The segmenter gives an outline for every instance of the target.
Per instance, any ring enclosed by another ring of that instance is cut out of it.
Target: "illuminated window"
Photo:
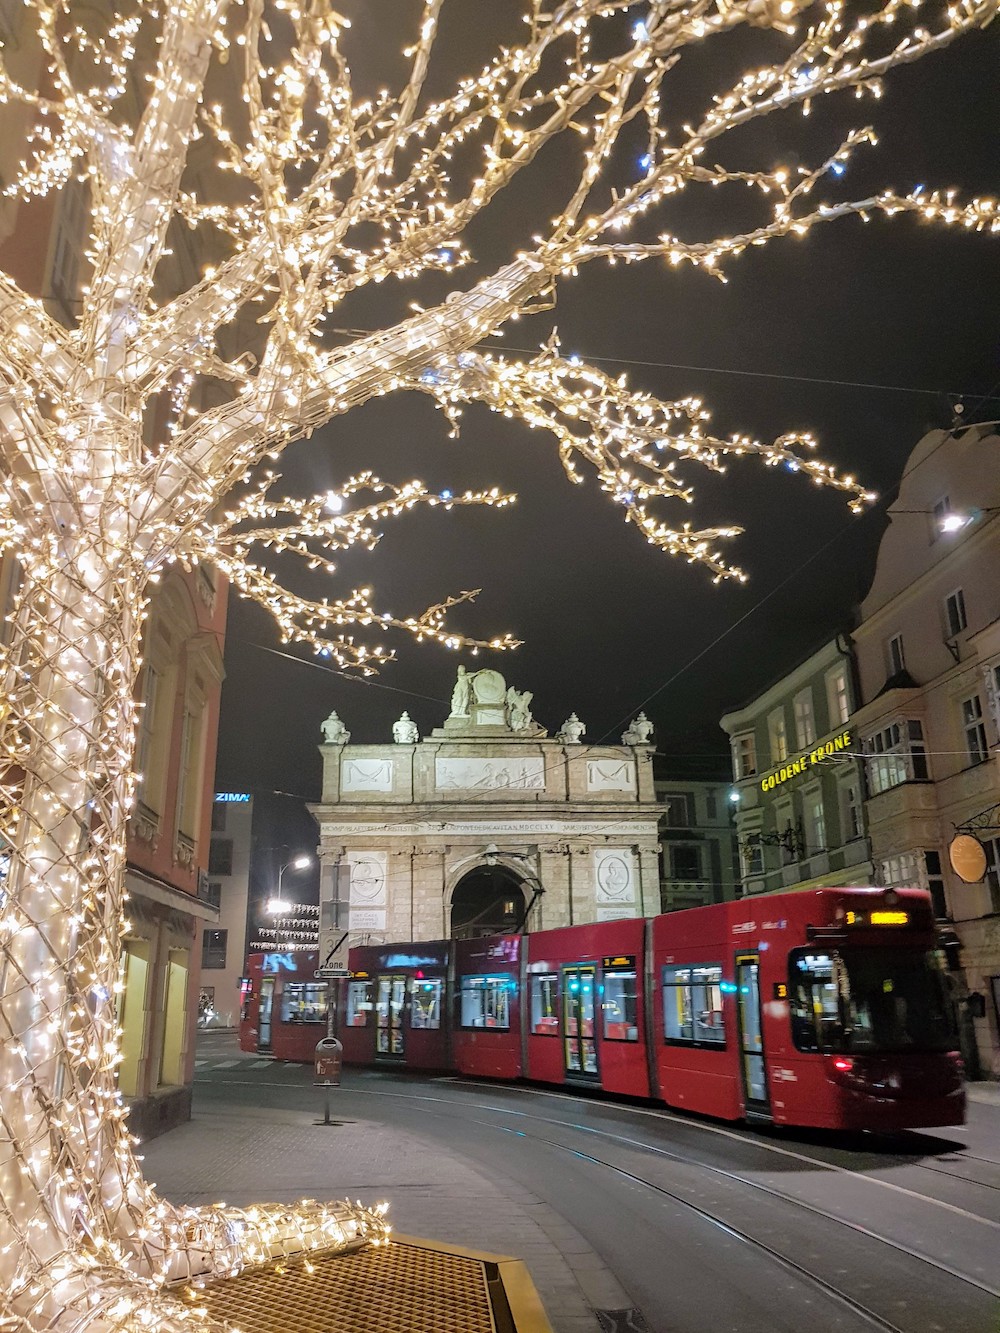
[[[604,973],[601,1003],[603,1030],[602,1035],[605,1040],[618,1041],[638,1041],[637,998],[637,975],[635,970],[615,969]]]
[[[763,848],[760,838],[760,832],[748,833],[740,844],[741,864],[744,879],[764,874]]]
[[[908,781],[926,781],[930,778],[921,721],[910,719],[892,723],[863,741],[863,748],[868,759],[868,776],[871,793],[875,795]]]
[[[848,670],[846,664],[840,664],[825,676],[830,729],[847,723],[850,716],[850,701],[848,679]]]
[[[559,1036],[559,979],[557,974],[534,975],[531,980],[531,1031],[533,1035]]]
[[[722,1001],[722,965],[695,965],[671,966],[662,968],[662,995],[665,1043],[722,1048],[726,1044]]]
[[[441,1025],[441,1010],[443,986],[443,980],[439,978],[427,979],[411,978],[410,984],[411,990],[410,1023],[411,1029],[437,1030]]]
[[[932,510],[931,527],[931,534],[930,539],[933,544],[944,532],[945,521],[951,512],[950,500],[949,496],[944,496],[934,503]]]
[[[354,1028],[367,1026],[373,1009],[373,993],[372,982],[365,980],[351,980],[348,985],[345,1025]]]
[[[918,860],[919,854],[915,852],[908,852],[887,858],[882,861],[882,874],[884,885],[891,887],[920,887],[920,876],[918,868]]]
[[[789,753],[784,709],[780,708],[769,714],[767,722],[771,763],[777,763],[786,759]]]
[[[803,793],[803,817],[807,854],[812,854],[825,850],[827,845],[824,805],[822,790],[817,789]]]
[[[796,736],[796,748],[804,749],[812,745],[816,739],[816,731],[814,717],[812,689],[808,688],[799,692],[794,698],[793,702]]]
[[[328,1003],[328,989],[325,982],[286,982],[283,989],[281,1007],[281,1021],[287,1023],[326,1023]]]
[[[461,978],[461,1027],[466,1028],[486,1028],[505,1031],[510,1027],[509,1004],[510,989],[514,983],[507,977],[474,976]]]
[[[981,701],[978,694],[963,701],[961,705],[962,722],[967,752],[970,764],[975,765],[983,762],[989,757]]]
[[[754,775],[757,771],[755,745],[755,738],[752,732],[733,737],[732,750],[735,779],[739,780]]]

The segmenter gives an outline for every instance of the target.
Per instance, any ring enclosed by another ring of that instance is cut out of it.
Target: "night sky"
[[[372,683],[345,679],[300,649],[283,647],[263,610],[231,600],[217,786],[319,797],[319,723],[335,707],[358,743],[388,741],[392,723],[405,707],[425,735],[446,716],[457,665],[493,666],[518,688],[533,691],[535,719],[554,732],[573,709],[587,725],[586,741],[615,740],[640,707],[653,719],[666,771],[724,775],[728,763],[718,717],[751,697],[844,626],[869,583],[884,511],[910,450],[927,427],[949,424],[954,401],[965,403],[964,421],[1000,417],[1000,238],[933,229],[913,220],[847,220],[748,254],[728,267],[728,286],[700,272],[669,270],[653,261],[627,269],[593,265],[561,284],[556,311],[511,325],[500,345],[532,353],[557,323],[565,353],[573,352],[663,398],[702,396],[720,435],[739,430],[767,439],[792,428],[814,431],[824,458],[881,493],[881,504],[862,518],[852,517],[843,499],[782,470],[735,463],[722,481],[692,471],[698,503],[663,515],[701,525],[733,520],[748,529],[727,551],[751,575],[748,583],[713,586],[707,571],[672,560],[645,543],[589,476],[583,487],[566,482],[550,438],[479,409],[469,409],[457,443],[427,399],[411,393],[373,402],[290,449],[281,465],[291,492],[322,491],[364,466],[398,482],[417,476],[438,489],[497,484],[520,495],[512,509],[418,512],[389,525],[380,548],[343,559],[340,590],[371,583],[382,608],[404,616],[461,589],[483,588],[476,605],[458,610],[455,624],[480,637],[507,630],[525,641],[518,651],[491,659],[398,640],[399,658]],[[890,75],[882,102],[844,100],[764,126],[737,143],[756,167],[823,160],[847,128],[874,122],[881,142],[854,158],[841,188],[853,197],[885,184],[904,192],[917,184],[996,195],[999,23],[941,54]],[[466,287],[512,254],[553,210],[573,166],[564,147],[545,156],[469,241],[480,265],[420,287],[364,291],[343,314],[345,328],[373,328],[402,317],[414,296],[428,303],[453,286]],[[745,201],[719,191],[655,222],[684,236],[727,234]],[[736,68],[764,57],[714,41],[677,79],[676,115],[693,114],[715,65]],[[487,32],[495,6],[465,5],[466,30],[450,33],[444,58],[472,71],[509,32]],[[387,32],[361,9],[353,34],[374,78],[393,74],[391,56],[404,42],[397,32],[376,70]],[[739,34],[739,42],[774,42],[772,34]]]

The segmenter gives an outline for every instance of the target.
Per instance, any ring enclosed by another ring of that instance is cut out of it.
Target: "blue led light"
[[[651,154],[647,153],[640,157],[637,165],[644,171],[648,171],[653,161]]]

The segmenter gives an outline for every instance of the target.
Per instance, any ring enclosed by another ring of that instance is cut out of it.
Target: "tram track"
[[[1000,1289],[955,1268],[940,1259],[865,1226],[763,1182],[688,1154],[604,1129],[508,1107],[471,1103],[463,1104],[464,1119],[488,1129],[521,1137],[584,1161],[668,1199],[738,1241],[750,1247],[850,1311],[871,1328],[879,1328],[885,1333],[916,1333],[912,1326],[906,1331],[835,1284],[742,1227],[666,1185],[534,1129],[528,1130],[467,1114],[471,1110],[559,1127],[573,1133],[590,1135],[687,1167],[742,1187],[887,1248],[995,1300],[1000,1300]],[[434,1117],[452,1117],[455,1103],[449,1099],[422,1094],[381,1091],[377,1094],[422,1104],[419,1109]],[[964,1214],[969,1220],[993,1227],[999,1226],[990,1219],[945,1205]],[[820,1169],[839,1170],[843,1169],[809,1157],[811,1165]],[[941,1205],[944,1201],[907,1191],[931,1205]],[[443,1109],[433,1109],[426,1103],[439,1103]],[[872,1179],[858,1174],[856,1179]]]

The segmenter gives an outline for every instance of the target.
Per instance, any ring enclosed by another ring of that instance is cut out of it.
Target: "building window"
[[[826,850],[826,832],[823,797],[822,791],[819,789],[803,794],[803,815],[807,853],[811,855]]]
[[[967,752],[970,764],[974,765],[984,762],[988,757],[986,736],[981,701],[977,694],[961,703],[962,722]]]
[[[176,823],[178,830],[192,838],[196,837],[201,793],[201,781],[204,755],[203,736],[203,709],[186,708],[183,714],[177,796]]]
[[[212,806],[211,823],[211,832],[225,832],[226,828],[226,822],[227,804],[223,802],[214,802]]]
[[[944,523],[951,511],[950,501],[949,497],[945,496],[934,503],[932,511],[931,538],[932,543],[937,540],[944,533]]]
[[[227,943],[228,931],[224,929],[207,929],[203,931],[202,969],[224,969],[226,965]]]
[[[987,859],[987,868],[985,878],[990,893],[990,912],[995,913],[1000,913],[1000,838],[994,838],[982,841]]]
[[[987,701],[989,706],[996,734],[1000,739],[1000,664],[988,664],[984,669]]]
[[[694,822],[692,806],[693,802],[690,795],[686,793],[670,793],[663,796],[663,802],[665,809],[667,826],[674,828],[690,828]]]
[[[945,598],[945,614],[948,638],[954,638],[967,627],[967,620],[963,589],[957,589]]]
[[[883,882],[886,887],[923,887],[920,865],[920,854],[916,852],[908,852],[884,859],[881,864]]]
[[[816,732],[814,716],[812,689],[808,688],[795,695],[793,702],[797,749],[804,749],[812,745],[816,739]]]
[[[234,840],[230,839],[212,839],[210,844],[208,874],[228,876],[232,874]]]
[[[921,723],[916,718],[892,723],[864,741],[863,747],[868,759],[869,786],[873,796],[908,781],[926,781],[930,777]]]
[[[905,669],[905,658],[902,634],[896,634],[887,641],[887,652],[889,676],[893,677],[902,673]]]
[[[221,908],[222,883],[217,881],[209,881],[206,886],[206,890],[205,901],[217,908]]]
[[[846,664],[840,664],[825,676],[830,729],[847,723],[850,716],[850,701],[848,683],[848,673]]]
[[[755,747],[755,738],[752,732],[733,737],[732,746],[734,773],[737,780],[755,775],[757,771]]]
[[[715,792],[711,791],[705,793],[706,816],[708,821],[713,822],[717,819],[718,815],[717,798]]]
[[[768,732],[771,763],[777,763],[783,761],[789,756],[784,709],[780,708],[768,715]]]
[[[763,846],[760,840],[760,831],[745,834],[745,838],[740,843],[740,849],[743,878],[759,877],[764,874]]]
[[[862,836],[863,830],[862,804],[860,794],[860,782],[856,777],[841,784],[839,791],[840,818],[842,837],[845,843],[850,842]]]
[[[924,853],[926,887],[930,893],[935,919],[944,919],[948,917],[943,878],[940,853],[936,851],[929,851]]]
[[[670,871],[672,880],[688,882],[700,881],[702,877],[701,871],[700,848],[695,845],[670,845]]]

